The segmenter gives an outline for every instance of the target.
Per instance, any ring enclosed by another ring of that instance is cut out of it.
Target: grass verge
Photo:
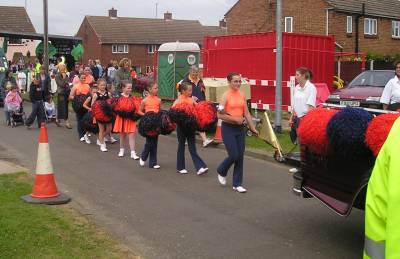
[[[32,205],[23,202],[20,197],[31,192],[31,188],[30,179],[26,173],[19,173],[8,175],[0,175],[0,258],[95,258],[141,258],[134,256],[105,233],[75,211],[67,206],[57,207],[53,207],[42,205]]]
[[[269,153],[274,153],[275,149],[264,141],[258,138],[253,136],[251,137],[247,136],[246,139],[246,148],[251,149],[262,151],[265,151]],[[299,149],[300,148],[294,146],[290,139],[289,132],[285,131],[281,134],[276,134],[278,140],[284,153],[286,153],[290,151],[294,148],[293,152],[294,151],[298,151]]]

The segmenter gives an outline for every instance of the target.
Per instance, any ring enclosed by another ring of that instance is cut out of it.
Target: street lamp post
[[[277,0],[276,19],[276,76],[276,85],[275,108],[275,119],[274,126],[277,133],[282,133],[282,0]]]
[[[44,42],[43,60],[43,64],[45,68],[46,73],[48,73],[49,65],[48,40],[49,42],[48,35],[48,0],[43,0],[44,27],[44,37],[43,44]]]

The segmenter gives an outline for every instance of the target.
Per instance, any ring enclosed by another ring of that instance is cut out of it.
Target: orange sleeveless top
[[[187,97],[183,95],[181,95],[178,97],[179,103],[184,103],[192,105],[194,105],[194,102],[192,98],[191,97]]]
[[[144,106],[145,113],[150,112],[156,112],[156,113],[160,111],[160,101],[158,97],[156,96],[149,95],[146,99]]]
[[[239,91],[232,90],[228,90],[226,93],[226,99],[225,112],[234,117],[242,117],[244,116],[245,106],[246,104],[244,95]]]
[[[86,95],[90,93],[91,89],[89,85],[88,84],[84,84],[80,83],[77,87],[75,94],[78,95]]]

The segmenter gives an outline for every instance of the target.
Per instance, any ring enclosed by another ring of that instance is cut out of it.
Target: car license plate
[[[360,102],[358,101],[340,101],[340,105],[354,107],[358,107],[360,106]]]

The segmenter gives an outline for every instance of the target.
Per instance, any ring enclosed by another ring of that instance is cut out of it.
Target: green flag
[[[44,44],[42,40],[38,45],[35,51],[37,57],[43,55],[44,51]],[[48,58],[52,58],[57,52],[56,48],[49,42],[48,45]]]
[[[71,54],[74,58],[76,62],[77,61],[82,57],[84,53],[84,49],[82,45],[82,44],[79,43],[76,47],[75,45],[71,52]]]

